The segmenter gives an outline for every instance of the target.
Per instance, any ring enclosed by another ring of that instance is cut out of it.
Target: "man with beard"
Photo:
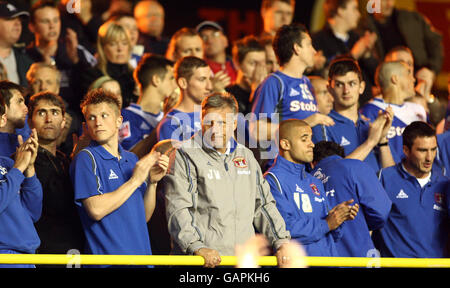
[[[3,98],[7,109],[6,116],[8,120],[6,124],[2,127],[0,127],[0,144],[1,142],[0,156],[4,156],[9,157],[16,152],[16,148],[19,146],[18,135],[16,134],[16,130],[24,127],[28,111],[23,94],[22,95],[23,88],[15,83],[5,80],[0,82],[0,94]]]

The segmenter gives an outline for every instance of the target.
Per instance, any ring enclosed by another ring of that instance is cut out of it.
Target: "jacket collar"
[[[114,156],[106,150],[103,146],[99,145],[96,141],[92,140],[89,146],[90,148],[99,154],[102,158],[106,160],[116,159],[118,158]],[[118,145],[119,155],[123,155],[123,151],[124,151],[121,145],[120,144]]]
[[[304,164],[300,164],[292,162],[286,159],[279,154],[278,154],[277,158],[276,156],[274,167],[278,167],[289,173],[300,176],[302,180],[306,178],[307,176],[306,168]]]
[[[412,182],[417,181],[417,178],[409,173],[404,167],[403,162],[403,160],[396,164],[396,168],[399,174],[405,179]],[[430,185],[430,183],[433,183],[437,181],[439,177],[440,173],[439,168],[435,165],[433,164],[431,172],[430,182],[426,185]]]

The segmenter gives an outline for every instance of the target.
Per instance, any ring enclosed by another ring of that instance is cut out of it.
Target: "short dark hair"
[[[335,75],[339,76],[343,76],[349,72],[353,72],[357,74],[360,81],[364,81],[363,80],[361,69],[358,63],[354,58],[347,56],[339,56],[341,57],[337,57],[331,61],[329,68],[328,77],[328,81],[331,82],[331,81]]]
[[[245,37],[234,42],[233,48],[232,50],[233,60],[238,63],[242,63],[248,53],[253,52],[265,52],[265,48],[262,43],[258,38],[253,35],[249,35]]]
[[[167,66],[173,67],[174,63],[163,56],[154,54],[146,53],[141,59],[138,64],[133,74],[135,81],[139,84],[143,90],[149,85],[151,81],[153,76],[156,75],[162,79],[164,78],[167,71]]]
[[[301,45],[301,41],[305,38],[303,34],[308,34],[308,31],[304,25],[298,23],[294,23],[289,25],[284,25],[278,29],[274,38],[273,43],[273,48],[278,61],[281,66],[288,62],[292,58],[294,50],[294,44]]]
[[[47,101],[61,108],[62,113],[63,117],[65,113],[65,105],[63,99],[58,95],[54,93],[48,91],[44,91],[33,95],[30,97],[28,105],[28,116],[31,120],[34,110],[37,105],[39,101]]]
[[[10,107],[10,101],[13,96],[11,90],[18,90],[22,95],[24,92],[24,88],[21,86],[15,83],[11,82],[7,80],[3,80],[1,81],[0,82],[0,94],[2,97],[6,106]]]
[[[197,57],[193,56],[187,56],[180,59],[176,62],[174,67],[175,75],[176,79],[183,78],[189,80],[193,74],[195,69],[202,67],[208,67],[208,65],[206,61]]]
[[[51,0],[41,0],[32,5],[32,6],[30,10],[30,21],[31,23],[35,23],[35,19],[34,18],[37,10],[48,7],[56,9],[59,11],[57,6],[55,2]]]
[[[321,141],[317,143],[316,143],[313,149],[314,157],[313,163],[314,162],[319,162],[324,159],[330,156],[337,155],[343,158],[345,157],[345,151],[343,147],[336,143],[331,141]]]
[[[346,6],[350,0],[326,0],[324,4],[324,12],[327,20],[328,19],[335,17],[339,8],[346,8]]]
[[[232,109],[235,114],[237,114],[239,110],[238,109],[238,105],[237,101],[233,95],[228,93],[223,92],[225,93],[214,93],[210,95],[203,99],[202,104],[201,102],[202,111],[204,111],[210,108],[221,108],[225,106],[226,106]]]
[[[3,98],[3,96],[2,98],[0,94],[0,116],[4,115],[6,111],[6,107],[5,102]]]
[[[105,90],[102,88],[97,88],[99,89],[94,89],[89,91],[85,96],[80,105],[81,110],[84,112],[86,106],[91,105],[106,103],[111,105],[116,108],[117,108],[118,113],[120,114],[120,103],[116,95],[110,92]]]
[[[436,137],[436,132],[434,128],[433,128],[428,124],[424,122],[420,121],[415,121],[406,126],[406,127],[403,132],[402,136],[403,142],[403,146],[405,146],[411,149],[416,138],[421,137]]]

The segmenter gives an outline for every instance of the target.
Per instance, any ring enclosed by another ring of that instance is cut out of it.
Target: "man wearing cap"
[[[29,13],[25,11],[19,11],[14,5],[0,0],[0,61],[6,69],[8,80],[26,87],[27,86],[26,73],[33,62],[21,49],[14,47],[21,35],[22,31],[22,25],[20,17],[28,17]]]
[[[200,35],[203,41],[204,53],[205,59],[213,72],[216,75],[224,73],[230,78],[230,85],[236,81],[237,74],[237,70],[233,64],[232,60],[226,53],[226,49],[228,46],[228,39],[224,33],[223,29],[218,23],[211,21],[204,21],[195,28]]]

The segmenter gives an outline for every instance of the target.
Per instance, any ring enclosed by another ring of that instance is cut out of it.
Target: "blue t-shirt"
[[[318,125],[313,128],[313,142],[316,143],[320,141],[331,141],[336,143],[343,147],[346,156],[352,153],[357,148],[367,140],[370,126],[370,122],[359,115],[356,125],[352,120],[340,114],[333,109],[328,115],[330,117],[335,121],[335,125],[331,126]],[[364,160],[375,172],[378,172],[381,167],[376,154],[373,149]]]
[[[342,159],[340,156],[334,155],[321,160],[314,168],[311,174],[321,180],[325,189],[328,202],[332,208],[342,202],[354,199],[354,204],[359,203],[360,209],[354,220],[345,222],[345,224],[342,228],[342,238],[335,243],[340,257],[371,257],[374,247],[369,231],[381,228],[387,219],[392,203],[386,193],[373,170],[366,164],[360,160],[352,159]]]
[[[418,104],[410,102],[406,102],[402,105],[398,105],[386,103],[383,99],[375,98],[361,108],[361,113],[372,122],[378,117],[378,111],[384,111],[388,106],[392,107],[394,114],[394,119],[387,135],[391,152],[395,163],[399,163],[403,157],[403,142],[402,135],[405,127],[415,121],[420,121],[427,122],[427,117],[426,112],[422,106]]]
[[[70,173],[75,193],[75,203],[78,209],[87,241],[88,253],[97,254],[140,255],[151,255],[151,250],[143,199],[147,184],[142,184],[120,207],[104,217],[100,221],[96,221],[88,215],[81,200],[94,196],[109,193],[116,190],[131,178],[135,165],[138,160],[136,155],[125,150],[119,145],[120,161],[93,140],[88,147],[80,151],[74,159],[71,165]]]
[[[448,216],[450,185],[450,179],[446,178],[438,169],[432,169],[430,181],[422,188],[416,178],[408,173],[404,168],[401,162],[392,167],[381,169],[379,178],[389,197],[392,202],[392,207],[387,221],[383,228],[373,231],[372,237],[375,245],[382,257],[419,258],[433,258],[448,257],[446,250],[449,224]]]
[[[271,192],[276,201],[276,205],[286,224],[286,229],[289,230],[292,238],[300,242],[304,247],[308,256],[338,256],[335,243],[342,236],[340,232],[341,227],[331,232],[326,219],[328,212],[332,207],[328,206],[322,182],[305,171],[305,166],[288,161],[280,155],[278,155],[273,166],[264,175],[270,186]]]
[[[272,123],[278,123],[284,120],[291,119],[298,119],[302,120],[318,112],[317,103],[313,94],[312,84],[306,76],[299,78],[290,77],[280,71],[276,71],[266,78],[258,87],[255,92],[252,107],[252,112],[251,121],[266,119]],[[273,159],[279,151],[275,141],[271,141],[270,143],[262,144],[267,151],[262,154],[266,158]],[[272,166],[273,160],[267,162],[267,167]]]
[[[133,103],[126,108],[122,109],[121,113],[123,117],[123,122],[119,130],[119,142],[125,150],[129,150],[133,148],[137,143],[152,133],[153,129],[156,127],[163,117],[163,112],[156,114],[157,115],[147,112],[143,111],[141,107],[137,104]]]
[[[0,249],[13,250],[22,253],[34,253],[40,244],[40,240],[33,223],[38,221],[41,216],[43,193],[41,184],[35,175],[27,179],[17,168],[13,168],[15,162],[11,159],[6,157],[0,157]]]
[[[157,138],[159,142],[166,139],[172,139],[182,141],[189,139],[197,132],[201,130],[201,123],[200,112],[192,112],[188,113],[182,112],[176,109],[173,109],[167,113],[161,121],[157,129]]]

